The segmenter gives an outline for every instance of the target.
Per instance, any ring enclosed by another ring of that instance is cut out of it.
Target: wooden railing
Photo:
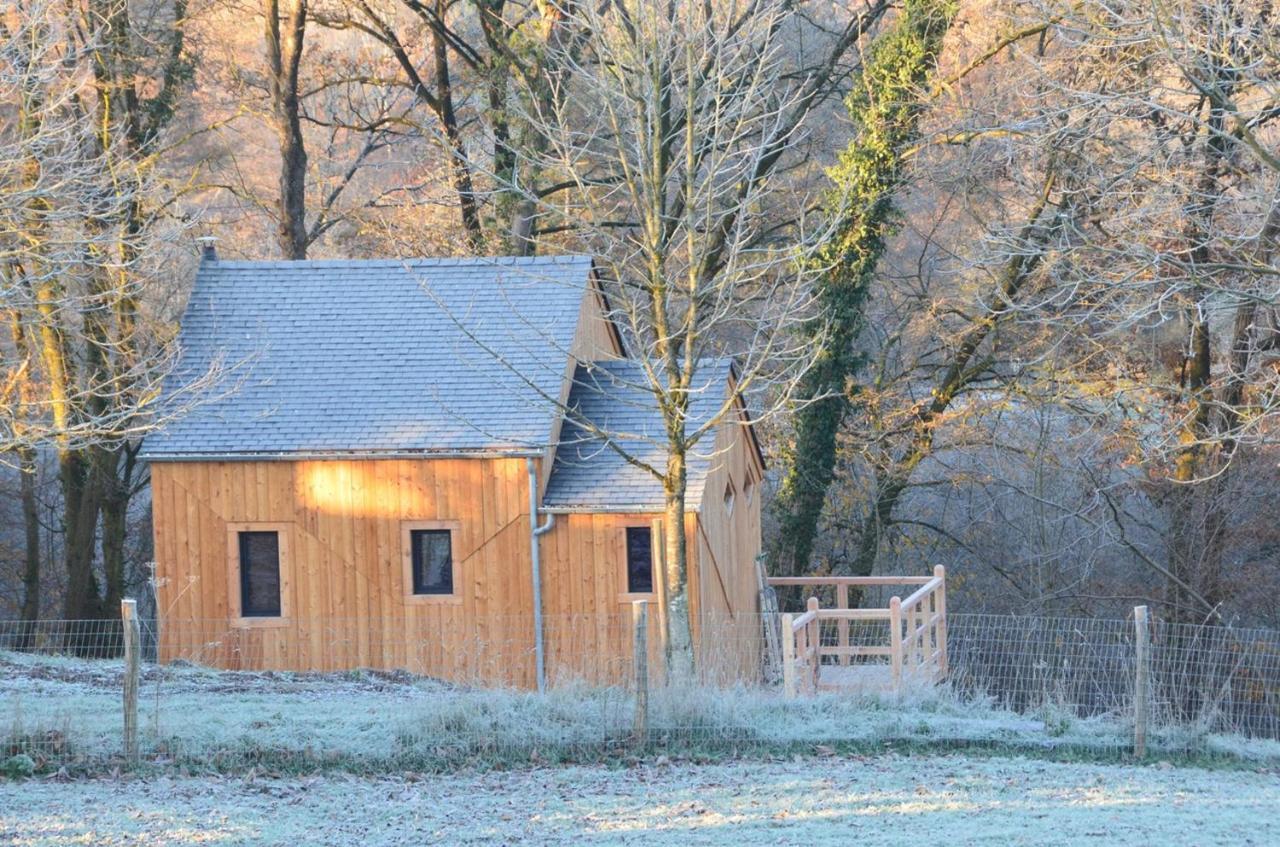
[[[768,584],[775,587],[796,586],[834,589],[836,607],[823,609],[816,597],[809,597],[803,615],[782,614],[783,683],[785,696],[816,692],[820,688],[842,688],[839,682],[823,684],[822,668],[847,668],[854,657],[887,657],[892,691],[901,692],[904,679],[935,683],[947,676],[947,656],[945,569],[939,564],[931,577],[789,577],[769,578]],[[849,608],[850,588],[894,585],[919,586],[905,598],[893,595],[886,608]],[[850,641],[850,621],[885,621],[886,636],[881,643],[853,645]],[[836,644],[824,645],[821,638],[821,623],[827,620],[836,622]],[[834,660],[824,664],[826,656]]]
[[[817,598],[810,597],[807,603],[807,611],[802,615],[782,614],[783,688],[789,698],[800,692],[812,694],[818,690],[821,656],[819,606]]]

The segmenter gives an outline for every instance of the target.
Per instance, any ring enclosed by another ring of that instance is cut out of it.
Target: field
[[[0,652],[0,765],[22,778],[0,781],[0,843],[19,847],[83,844],[565,844],[794,844],[1064,844],[1071,843],[1280,844],[1280,743],[1191,731],[1154,736],[1150,761],[1127,764],[1129,737],[1120,717],[1081,719],[1055,706],[1020,715],[981,701],[963,702],[944,688],[912,693],[901,700],[826,695],[789,701],[763,690],[655,690],[644,740],[633,735],[634,701],[625,690],[567,687],[546,695],[456,687],[402,673],[303,674],[222,672],[189,665],[145,666],[140,709],[140,763],[132,769],[121,759],[121,663]]]
[[[560,687],[543,696],[526,692],[451,686],[402,673],[367,671],[335,674],[226,672],[190,665],[144,666],[139,710],[140,752],[144,768],[240,772],[252,767],[285,775],[338,770],[362,774],[559,762],[588,763],[634,757],[634,699],[622,688]],[[944,688],[913,692],[901,698],[831,694],[788,701],[765,689],[655,689],[642,754],[679,756],[792,755],[830,747],[841,753],[926,748],[935,751],[976,746],[1001,752],[1108,759],[1124,758],[1132,741],[1122,716],[1077,717],[1070,709],[1050,703],[1029,713],[1014,713],[980,700],[962,700]],[[121,663],[0,652],[0,765],[12,755],[30,755],[39,775],[65,768],[72,776],[100,775],[117,769],[122,748]],[[1280,743],[1174,727],[1151,734],[1152,754],[1180,760],[1223,759],[1271,767],[1280,762]]]
[[[872,757],[810,757],[777,761],[736,761],[705,765],[658,761],[622,768],[572,766],[386,778],[331,775],[302,778],[223,777],[0,782],[0,842],[20,847],[90,844],[344,845],[453,844],[894,844],[1003,845],[1134,844],[1259,845],[1280,843],[1280,776],[1276,772],[1046,762],[1034,759],[888,755]]]

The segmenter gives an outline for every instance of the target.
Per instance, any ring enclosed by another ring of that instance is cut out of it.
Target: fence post
[[[817,616],[819,609],[819,601],[815,596],[807,599],[806,610],[814,615],[807,629],[806,638],[806,645],[808,657],[812,664],[808,675],[809,679],[808,686],[812,695],[817,693],[820,674],[821,652],[821,641],[820,622]]]
[[[643,745],[647,740],[649,686],[647,632],[647,601],[637,600],[632,603],[634,631],[633,650],[633,658],[635,681],[635,699],[634,734],[636,744]]]
[[[796,696],[795,641],[795,634],[793,626],[794,616],[790,613],[784,613],[781,617],[783,688],[785,699],[792,699]]]
[[[843,650],[838,660],[838,665],[845,666],[851,664],[851,657],[845,651],[850,645],[850,622],[848,618],[841,617],[837,622],[838,646]],[[836,585],[836,609],[847,610],[849,606],[849,584]]]
[[[901,694],[903,657],[902,648],[902,632],[901,597],[895,596],[890,599],[889,607],[890,617],[890,645],[891,671],[893,689],[895,694]]]
[[[947,646],[947,619],[945,569],[944,565],[936,565],[934,569],[935,578],[939,579],[941,583],[936,591],[937,603],[937,621],[935,634],[937,643],[938,661],[938,681],[945,678],[949,669],[949,664]]]
[[[1134,704],[1134,756],[1140,759],[1145,757],[1149,704],[1148,700],[1150,681],[1148,606],[1142,605],[1134,608],[1135,632],[1135,658],[1136,662]]]
[[[123,628],[124,650],[123,709],[124,737],[124,756],[130,762],[136,761],[138,753],[138,729],[137,724],[138,694],[140,675],[140,633],[135,599],[123,599],[121,603],[121,617]]]

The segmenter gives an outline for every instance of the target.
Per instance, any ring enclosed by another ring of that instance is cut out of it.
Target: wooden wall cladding
[[[528,479],[524,459],[469,459],[155,463],[152,471],[161,660],[180,658],[224,668],[332,671],[359,667],[401,669],[465,684],[534,686],[532,593],[528,513]],[[631,600],[625,582],[625,527],[652,525],[653,514],[558,514],[553,530],[542,537],[543,590],[548,676],[553,683],[621,684],[631,679]],[[710,667],[732,652],[734,672],[750,675],[760,631],[754,608],[744,617],[727,616],[716,598],[731,592],[734,609],[745,609],[755,581],[748,561],[726,573],[717,548],[718,569],[709,569],[710,546],[720,530],[703,531],[691,513],[684,526],[690,551],[690,595],[700,658]],[[274,525],[287,535],[286,619],[274,625],[236,621],[233,543],[235,525]],[[405,594],[405,522],[453,522],[456,602],[416,602]],[[650,608],[650,668],[661,668],[660,616]],[[704,640],[699,630],[712,625],[718,636]]]
[[[327,670],[357,667],[405,668],[458,680],[470,678],[520,685],[532,683],[532,591],[529,577],[527,477],[523,459],[158,463],[151,467],[162,653],[226,667]],[[227,524],[257,522],[288,525],[290,616],[283,626],[243,628],[229,625],[233,616]],[[406,600],[403,570],[402,521],[457,521],[455,576],[460,603],[413,603]]]

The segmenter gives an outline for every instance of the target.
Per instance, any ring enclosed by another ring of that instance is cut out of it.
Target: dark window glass
[[[248,531],[239,533],[239,549],[241,604],[241,615],[245,617],[277,617],[281,615],[279,546],[278,533],[273,531]]]
[[[653,593],[652,544],[651,529],[647,527],[627,527],[626,532],[627,574],[627,593]]]
[[[413,594],[453,594],[453,582],[450,530],[410,530],[413,573]]]

